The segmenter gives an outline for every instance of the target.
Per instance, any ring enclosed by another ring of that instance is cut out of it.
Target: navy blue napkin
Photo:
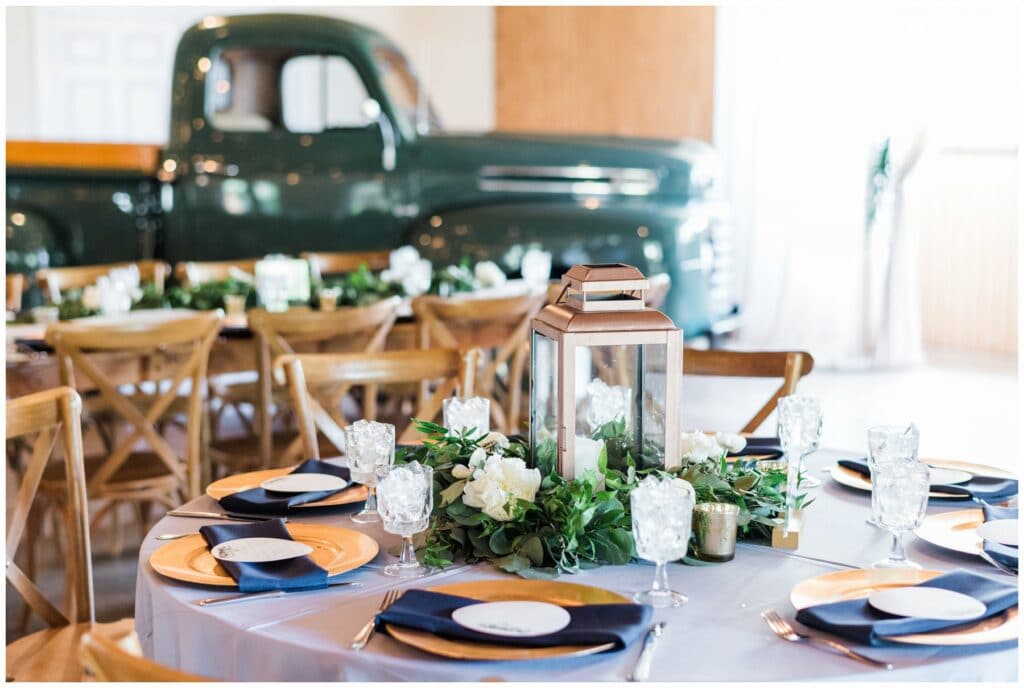
[[[241,592],[257,592],[271,590],[295,590],[323,588],[328,584],[327,571],[318,566],[308,555],[282,561],[255,563],[246,563],[219,561],[237,583]],[[239,538],[262,537],[293,540],[281,520],[271,520],[251,524],[211,525],[202,526],[199,531],[210,547]]]
[[[727,455],[733,457],[738,457],[754,455],[764,455],[766,460],[781,458],[784,454],[778,437],[747,437],[746,440],[746,446],[741,450],[737,452],[731,452]]]
[[[635,604],[608,604],[565,607],[571,618],[569,625],[559,632],[535,637],[522,638],[499,636],[478,632],[464,627],[451,620],[452,612],[461,607],[481,603],[477,600],[423,590],[409,590],[386,611],[376,616],[378,624],[386,623],[425,631],[449,638],[469,641],[528,647],[544,647],[562,645],[590,645],[614,643],[616,651],[630,645],[646,632],[652,613],[650,606]]]
[[[958,485],[932,485],[930,491],[945,494],[951,497],[963,495],[975,500],[994,501],[1002,500],[1018,494],[1018,480],[975,476],[969,482]],[[866,460],[860,459],[856,460],[838,460],[839,465],[859,473],[865,477],[870,479],[870,469]]]
[[[223,497],[219,501],[220,506],[228,511],[239,513],[256,514],[285,515],[293,507],[327,498],[341,491],[337,490],[299,493],[289,493],[269,491],[260,486]],[[323,473],[337,476],[350,481],[350,469],[319,460],[309,459],[297,466],[291,473]]]
[[[948,628],[971,622],[899,617],[876,610],[869,604],[867,599],[858,599],[813,606],[799,610],[796,616],[797,621],[811,627],[820,629],[859,643],[874,645],[885,644],[883,637],[922,633]],[[956,570],[920,584],[920,587],[936,587],[963,593],[982,601],[986,606],[985,619],[1018,605],[1018,590],[1015,584],[1010,585],[964,570]]]
[[[995,560],[1015,570],[1019,570],[1019,559],[1018,548],[988,540],[983,540],[983,549]],[[982,502],[982,507],[985,521],[1009,519],[1018,519],[1018,509],[1014,507],[1004,507],[989,505]]]

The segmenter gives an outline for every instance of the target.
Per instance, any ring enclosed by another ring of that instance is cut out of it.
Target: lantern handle
[[[569,284],[565,284],[562,290],[559,295],[555,300],[555,304],[562,303],[565,295],[569,288]]]

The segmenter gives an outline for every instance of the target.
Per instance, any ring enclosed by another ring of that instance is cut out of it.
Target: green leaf
[[[511,542],[507,539],[505,528],[500,528],[492,533],[488,542],[491,551],[497,555],[504,555],[508,554],[512,551]]]
[[[524,539],[518,548],[518,552],[528,557],[531,562],[535,565],[539,565],[543,563],[544,557],[544,549],[540,537],[535,534]]]

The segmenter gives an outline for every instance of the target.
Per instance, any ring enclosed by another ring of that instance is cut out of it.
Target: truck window
[[[331,129],[361,127],[366,125],[360,110],[368,95],[362,80],[352,64],[342,56],[301,53],[292,49],[267,47],[263,48],[226,48],[213,55],[207,76],[205,99],[207,116],[214,129],[235,132],[262,132],[278,129],[299,133],[316,133]]]
[[[331,129],[360,127],[365,126],[365,118],[362,114],[361,108],[368,95],[361,78],[348,60],[337,55],[302,55],[287,60],[282,68],[281,85],[283,122],[286,130],[302,133],[316,133]]]

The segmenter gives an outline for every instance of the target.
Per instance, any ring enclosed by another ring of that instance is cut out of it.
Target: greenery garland
[[[600,476],[592,470],[573,480],[563,478],[547,466],[533,500],[511,498],[501,520],[463,501],[471,462],[480,450],[529,463],[529,449],[522,440],[500,441],[506,439],[493,433],[485,437],[450,435],[444,427],[431,422],[413,421],[426,438],[422,445],[401,448],[395,462],[418,461],[434,469],[434,513],[420,550],[425,564],[442,568],[452,564],[460,556],[468,562],[491,561],[498,569],[528,578],[546,578],[599,566],[628,563],[636,554],[631,530],[630,493],[647,474],[684,478],[693,485],[698,502],[731,502],[740,507],[739,537],[745,539],[769,539],[772,528],[784,519],[786,473],[778,470],[762,471],[750,460],[689,462],[668,472],[660,468],[637,469],[632,457],[625,455],[619,468],[610,466],[606,452],[599,461]],[[794,500],[798,509],[811,504],[803,493]],[[611,429],[605,426],[599,433],[608,434]],[[703,563],[688,557],[686,563]]]

